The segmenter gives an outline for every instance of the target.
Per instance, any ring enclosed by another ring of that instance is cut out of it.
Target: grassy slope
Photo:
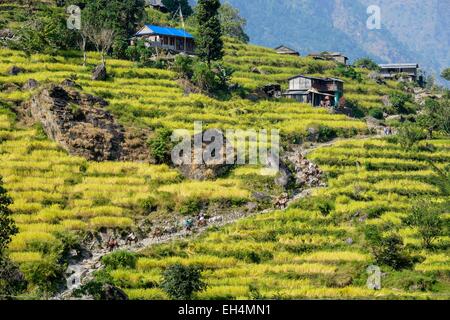
[[[139,279],[146,279],[151,283],[160,279],[160,267],[179,259],[187,263],[199,263],[206,267],[205,275],[211,288],[200,296],[204,298],[227,297],[249,297],[249,284],[255,282],[266,297],[357,297],[400,293],[406,295],[405,291],[368,292],[361,281],[342,288],[346,275],[362,275],[370,259],[355,227],[344,223],[336,225],[332,219],[322,217],[316,212],[291,209],[286,212],[276,212],[253,219],[243,221],[218,232],[209,233],[201,240],[185,245],[174,245],[175,257],[161,260],[157,252],[166,248],[149,249],[147,258],[141,259],[135,271],[114,270],[114,277],[120,280],[132,298],[148,298],[163,297],[159,290],[140,288]],[[42,257],[35,243],[54,242],[56,232],[67,230],[94,230],[103,227],[130,227],[140,211],[139,200],[150,196],[162,186],[185,197],[192,188],[189,182],[179,183],[176,172],[165,167],[119,163],[92,163],[68,155],[33,129],[20,127],[5,107],[1,107],[0,124],[0,175],[5,177],[5,185],[15,200],[13,213],[21,231],[10,246],[12,258],[19,262],[36,261]],[[90,81],[90,70],[98,61],[98,55],[90,53],[88,67],[82,67],[79,52],[67,52],[59,56],[33,55],[30,59],[18,52],[0,50],[0,83],[22,85],[31,77],[43,83],[58,83],[75,73],[85,92],[102,96],[110,102],[109,110],[125,122],[147,127],[192,128],[193,120],[203,120],[208,127],[231,128],[279,128],[285,137],[304,135],[308,127],[320,124],[335,128],[343,136],[366,132],[365,122],[329,113],[325,110],[286,101],[268,101],[252,102],[238,98],[227,101],[218,101],[202,95],[186,96],[174,80],[175,74],[169,71],[138,67],[130,62],[110,59],[107,64],[112,78],[105,82]],[[250,90],[270,82],[280,82],[285,86],[285,79],[296,74],[332,75],[333,63],[315,61],[305,58],[277,56],[271,49],[237,43],[227,39],[225,62],[236,70],[233,80]],[[330,159],[320,151],[311,156],[328,170],[338,175],[327,190],[339,200],[337,209],[349,212],[345,205],[357,206],[362,204],[347,202],[339,180],[357,169],[352,163],[332,163],[333,159],[348,159],[345,146],[334,150],[343,157]],[[365,78],[361,84],[346,78],[345,94],[367,109],[381,105],[381,97],[396,89],[393,82],[384,87]],[[208,198],[250,197],[247,191],[239,192],[246,177],[237,175],[229,178],[226,189],[211,191],[214,183],[197,183],[194,195]],[[380,180],[391,174],[388,166],[393,160],[382,160],[386,154],[391,159],[400,153],[382,143],[377,154],[371,153],[364,157],[380,166]],[[384,190],[376,180],[372,182],[376,194],[380,193],[381,201],[394,200],[400,204],[408,203],[403,196],[409,195],[408,183],[397,185],[391,190]],[[428,258],[418,270],[449,270],[446,255],[424,252]],[[395,169],[397,173],[419,181],[429,173],[424,163],[418,163],[416,175],[408,173],[416,164],[408,162],[409,155],[404,154],[406,166]],[[0,91],[0,100],[16,105],[30,97],[33,91]],[[11,65],[23,67],[27,73],[16,76],[4,75]],[[434,187],[419,183],[417,188],[425,193],[437,193]],[[440,141],[444,161],[448,161],[448,141]],[[349,247],[341,242],[350,236],[355,236],[355,245]],[[257,67],[266,74],[251,73],[252,67]],[[408,237],[414,244],[415,235],[409,231]],[[386,219],[396,219],[395,209]],[[309,248],[299,252],[296,246]],[[331,257],[329,251],[338,252]]]
[[[448,276],[450,261],[448,255],[449,236],[439,237],[435,250],[424,250],[421,246],[417,231],[400,224],[402,219],[411,207],[412,201],[431,196],[438,202],[446,198],[431,181],[434,174],[423,159],[431,159],[442,166],[450,161],[450,139],[429,142],[437,147],[435,152],[411,153],[402,151],[401,147],[379,139],[367,140],[345,140],[332,147],[319,149],[309,157],[324,167],[329,176],[329,187],[316,191],[312,197],[326,197],[336,202],[335,210],[328,216],[298,203],[293,205],[286,211],[278,211],[243,220],[220,230],[210,232],[199,239],[154,247],[144,251],[134,270],[114,270],[111,274],[133,299],[166,298],[162,291],[151,287],[160,281],[162,269],[175,262],[201,266],[209,288],[197,297],[207,299],[248,299],[253,297],[251,287],[256,287],[264,298],[300,299],[333,298],[423,298],[449,299],[450,287]],[[424,258],[423,262],[416,264],[412,270],[396,271],[383,267],[382,291],[374,291],[366,288],[366,267],[374,263],[363,237],[361,227],[366,224],[387,225],[392,230],[397,229],[412,252]],[[420,283],[419,279],[432,284],[425,289],[411,288],[413,284]],[[369,213],[369,217],[365,222],[351,216],[360,211],[359,218]],[[450,216],[446,214],[444,218],[448,220]]]

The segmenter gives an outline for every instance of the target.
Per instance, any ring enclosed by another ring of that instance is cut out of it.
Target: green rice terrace
[[[18,266],[27,282],[22,291],[11,296],[18,299],[36,299],[86,297],[70,286],[67,268],[88,273],[80,284],[107,283],[134,300],[172,299],[163,288],[165,273],[170,266],[197,267],[207,288],[192,297],[200,299],[450,299],[450,223],[450,140],[447,126],[410,127],[420,124],[421,106],[415,102],[412,87],[396,81],[376,81],[365,67],[346,69],[332,61],[277,54],[275,50],[245,43],[225,36],[223,65],[235,70],[228,82],[238,89],[223,96],[192,89],[172,65],[150,67],[137,62],[106,57],[107,77],[104,81],[92,80],[92,70],[102,62],[98,52],[87,52],[87,64],[83,67],[83,54],[77,50],[59,51],[54,54],[30,54],[6,48],[0,48],[0,201],[4,189],[14,202],[8,207],[18,231],[7,245],[6,254]],[[168,161],[96,161],[72,154],[46,134],[43,123],[32,123],[22,116],[24,105],[50,87],[68,81],[75,84],[71,89],[103,99],[108,103],[104,107],[121,126],[150,134],[144,148],[150,148],[158,133],[182,129],[193,131],[195,121],[203,121],[203,128],[231,129],[280,130],[282,159],[294,152],[318,176],[316,183],[278,185],[273,174],[264,174],[259,166],[235,166],[223,176],[195,181],[185,176]],[[316,107],[290,99],[264,96],[260,89],[269,84],[278,84],[286,91],[289,78],[300,74],[343,79],[344,98],[350,111]],[[200,212],[206,214],[208,225],[183,231],[183,221],[196,218]],[[138,237],[135,243],[123,243],[110,254],[106,243],[114,237],[124,240],[130,233]],[[368,288],[373,266],[380,267],[381,288]],[[381,134],[384,128],[391,128],[393,132]],[[10,73],[12,65],[21,72]],[[30,78],[37,84],[30,87]],[[286,200],[281,207],[279,198]],[[89,298],[100,298],[90,293]]]

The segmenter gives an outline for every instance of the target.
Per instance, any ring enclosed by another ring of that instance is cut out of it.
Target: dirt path
[[[275,211],[276,209],[271,208],[258,212],[250,212],[236,211],[223,216],[217,216],[208,220],[207,226],[203,227],[197,227],[192,231],[187,231],[184,229],[180,231],[158,237],[150,236],[141,240],[134,244],[130,245],[122,245],[118,250],[124,250],[134,252],[138,252],[143,249],[150,246],[170,242],[179,239],[195,238],[202,234],[212,227],[221,227],[235,222],[241,219],[257,215],[259,215]],[[102,257],[110,253],[107,249],[91,250],[91,256],[82,260],[70,263],[67,269],[66,274],[67,288],[53,297],[54,300],[71,299],[74,290],[78,288],[83,284],[89,281],[92,277],[94,272],[101,269],[102,265],[101,261]],[[328,147],[346,139],[339,138],[325,143],[313,143],[310,147],[303,149],[303,154],[305,155],[319,148]],[[317,187],[303,190],[290,198],[286,206],[283,210],[287,209],[291,203],[299,199],[310,196],[313,191],[322,187]],[[372,136],[358,136],[353,139],[367,139],[381,137],[377,135]]]

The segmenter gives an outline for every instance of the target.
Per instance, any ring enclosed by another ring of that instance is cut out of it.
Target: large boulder
[[[104,81],[107,77],[107,74],[106,65],[103,63],[95,67],[92,73],[92,80]]]
[[[108,105],[106,101],[98,97],[81,93],[71,88],[53,85],[48,88],[44,88],[29,101],[23,105],[22,113],[24,117],[35,122],[40,122],[49,138],[53,139],[72,155],[81,156],[89,160],[99,161],[118,160],[129,160],[150,161],[148,149],[139,148],[139,159],[133,159],[132,146],[139,145],[137,141],[130,142],[127,138],[129,130],[118,124],[112,115],[103,108]],[[146,146],[146,138],[141,137],[140,146]]]
[[[10,75],[18,75],[19,73],[23,73],[24,71],[24,69],[17,66],[12,66],[12,67],[8,69],[7,73]]]
[[[213,159],[209,161],[205,161],[205,159],[202,159],[201,163],[195,163],[194,158],[195,160],[195,148],[192,148],[190,157],[186,157],[185,160],[190,159],[189,163],[186,163],[187,161],[180,162],[175,164],[179,169],[184,177],[195,180],[204,180],[215,179],[227,173],[233,166],[233,165],[226,164],[226,151],[227,144],[225,136],[221,131],[217,130],[210,131],[213,136],[217,136],[222,135],[223,139],[223,144],[221,149],[216,151],[223,156],[222,158],[217,160]],[[194,136],[194,141],[197,139],[202,139],[202,150],[205,151],[211,143],[204,142],[202,138],[204,133],[200,133]]]
[[[102,300],[111,300],[115,301],[124,300],[129,300],[129,299],[127,295],[123,290],[119,288],[109,284],[106,284],[102,286],[102,291],[101,296]]]

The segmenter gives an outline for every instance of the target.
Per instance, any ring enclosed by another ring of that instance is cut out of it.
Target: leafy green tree
[[[429,248],[431,247],[434,240],[438,237],[443,234],[444,228],[444,223],[441,217],[442,210],[439,205],[429,200],[422,200],[415,204],[410,212],[404,220],[404,223],[410,227],[417,228],[422,239],[424,247]]]
[[[0,176],[0,257],[4,255],[4,251],[10,242],[12,236],[18,233],[18,229],[13,219],[10,217],[12,213],[8,207],[12,204],[12,199],[8,196],[6,191],[2,185],[2,180]]]
[[[399,128],[398,135],[397,134],[398,139],[397,139],[399,144],[405,147],[406,150],[411,150],[419,141],[424,140],[426,139],[426,135],[422,129],[423,128],[421,128],[415,124],[409,123],[405,123],[404,125]]]
[[[154,135],[149,141],[150,153],[159,164],[166,163],[170,163],[171,159],[171,152],[173,147],[173,143],[171,140],[172,130],[165,128],[161,128],[156,131]]]
[[[223,35],[235,38],[245,43],[248,43],[250,39],[248,35],[244,31],[247,23],[246,19],[240,16],[239,10],[228,3],[223,3],[219,10],[220,24],[221,22],[222,30]]]
[[[395,111],[396,112],[400,114],[404,114],[408,113],[408,109],[406,108],[406,104],[411,101],[411,96],[408,94],[403,93],[399,92],[394,92],[389,95],[389,100],[392,106]]]
[[[171,14],[172,15],[174,15],[181,6],[181,9],[184,17],[188,17],[192,15],[193,13],[192,7],[190,5],[188,0],[162,0],[162,2],[166,7]]]
[[[144,0],[85,0],[85,7],[82,12],[82,23],[92,26],[96,31],[107,30],[112,30],[114,33],[114,42],[112,46],[113,52],[117,57],[122,58],[126,57],[126,50],[128,47],[128,41],[129,37],[135,34],[138,26],[144,19],[145,15],[144,4]]]
[[[429,138],[433,138],[433,131],[442,131],[450,135],[450,100],[447,99],[440,101],[432,99],[427,99],[424,107],[421,113],[417,117],[417,122],[420,126],[428,131]]]
[[[6,191],[2,185],[2,180],[0,176],[0,301],[3,297],[7,297],[18,294],[25,290],[27,285],[24,277],[17,265],[12,262],[6,257],[5,250],[11,240],[11,237],[17,233],[18,229],[10,216],[11,212],[8,207],[12,203],[12,199],[8,196]]]
[[[443,70],[441,74],[441,77],[448,81],[450,81],[450,68],[447,68]]]
[[[364,68],[369,70],[378,71],[380,70],[380,68],[377,63],[376,63],[371,59],[367,57],[363,57],[355,61],[353,65],[358,68]]]
[[[402,238],[398,235],[393,233],[383,237],[381,230],[376,225],[367,225],[364,231],[365,238],[368,243],[377,263],[382,265],[386,265],[398,270],[411,267],[413,263],[412,259],[406,251],[404,245]]]
[[[176,264],[168,267],[165,271],[163,275],[163,280],[161,285],[163,290],[173,299],[180,300],[189,300],[193,298],[194,293],[202,291],[206,289],[207,285],[201,279],[201,271],[197,267],[191,266],[184,266],[180,264]]]
[[[222,30],[219,17],[219,10],[221,5],[219,0],[199,0],[196,9],[197,34],[196,43],[197,53],[201,60],[207,63],[208,67],[210,67],[212,61],[222,60],[224,53],[223,48],[224,44],[221,38],[222,34]]]
[[[77,35],[69,29],[67,29],[65,17],[60,13],[49,10],[45,10],[43,14],[39,15],[37,14],[30,17],[29,19],[22,23],[16,33],[17,38],[9,41],[8,46],[13,49],[22,50],[28,55],[35,53],[47,53],[52,54],[60,50],[75,48]]]

